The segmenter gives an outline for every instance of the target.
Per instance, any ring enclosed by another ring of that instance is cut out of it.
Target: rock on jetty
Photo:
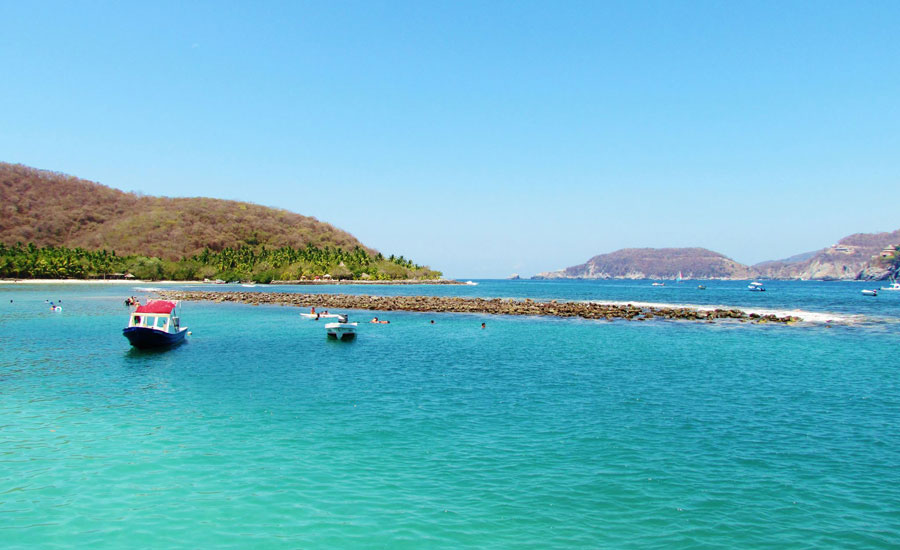
[[[658,307],[581,302],[535,301],[528,299],[523,300],[422,296],[388,296],[262,292],[170,291],[158,291],[158,295],[164,299],[190,301],[235,302],[253,305],[284,305],[300,307],[315,307],[319,309],[348,309],[382,311],[443,312],[484,314],[571,317],[612,320],[619,319],[639,321],[654,319],[684,320],[712,322],[716,320],[736,320],[742,322],[769,323],[790,323],[801,321],[799,317],[751,314],[738,309],[726,309],[704,310],[682,307]]]

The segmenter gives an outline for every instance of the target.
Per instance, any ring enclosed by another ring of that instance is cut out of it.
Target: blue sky
[[[0,2],[0,160],[64,172],[125,190],[168,196],[207,196],[250,201],[310,215],[350,231],[368,245],[440,269],[452,277],[501,277],[562,268],[623,247],[704,246],[748,264],[824,247],[850,233],[900,229],[900,2],[374,2],[56,3]]]

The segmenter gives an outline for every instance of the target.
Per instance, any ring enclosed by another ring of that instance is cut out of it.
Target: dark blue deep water
[[[861,296],[862,283],[767,282],[767,293],[749,293],[744,282],[711,282],[651,287],[648,281],[480,281],[477,286],[377,287],[215,287],[219,290],[418,294],[717,305],[794,312],[812,321],[792,326],[658,321],[640,322],[389,312],[390,325],[361,324],[354,343],[327,341],[321,324],[298,317],[298,308],[205,303],[183,303],[181,317],[193,333],[185,345],[163,352],[132,351],[120,333],[127,320],[124,296],[148,293],[123,285],[0,285],[0,546],[7,548],[98,547],[413,548],[896,548],[900,537],[900,384],[898,380],[900,293]],[[45,300],[62,301],[63,311],[51,314]],[[372,312],[350,312],[354,320],[367,320]]]

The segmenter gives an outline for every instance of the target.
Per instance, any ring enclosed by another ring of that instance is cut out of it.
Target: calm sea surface
[[[297,308],[204,303],[183,303],[182,320],[193,332],[186,344],[160,354],[132,350],[120,332],[127,320],[126,295],[147,293],[125,285],[0,285],[0,547],[408,548],[898,548],[900,538],[900,292],[864,298],[861,283],[769,282],[766,293],[749,293],[741,282],[684,283],[652,288],[647,281],[481,281],[477,287],[214,287],[219,290],[421,294],[694,304],[809,312],[822,322],[786,326],[655,321],[639,322],[392,312],[381,314],[391,325],[361,324],[355,343],[327,341],[321,323],[300,319]],[[45,300],[62,301],[62,313],[50,313]],[[372,312],[351,312],[352,320],[368,320]]]

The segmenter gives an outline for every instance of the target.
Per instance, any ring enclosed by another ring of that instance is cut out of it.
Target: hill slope
[[[892,232],[874,233],[869,234],[861,233],[847,236],[828,248],[782,260],[765,262],[752,266],[762,277],[784,279],[822,279],[826,280],[837,279],[851,280],[862,279],[882,279],[887,277],[891,269],[891,262],[881,260],[881,254],[884,249],[900,246],[900,230]]]
[[[135,195],[67,175],[0,162],[0,243],[32,242],[39,246],[59,246],[114,250],[119,254],[136,254],[172,259],[199,254],[206,246],[217,251],[227,247],[236,248],[242,245],[276,247],[287,246],[301,248],[309,244],[321,247],[328,246],[351,250],[356,246],[365,247],[352,235],[314,218],[249,203],[206,198],[167,198]]]
[[[638,249],[623,249],[607,254],[595,256],[583,264],[570,267],[560,271],[537,274],[534,278],[592,278],[599,279],[616,278],[639,279],[643,278],[674,279],[680,270],[685,278],[694,279],[711,279],[715,278],[742,279],[752,276],[749,268],[728,258],[721,254],[702,248],[642,248]]]

